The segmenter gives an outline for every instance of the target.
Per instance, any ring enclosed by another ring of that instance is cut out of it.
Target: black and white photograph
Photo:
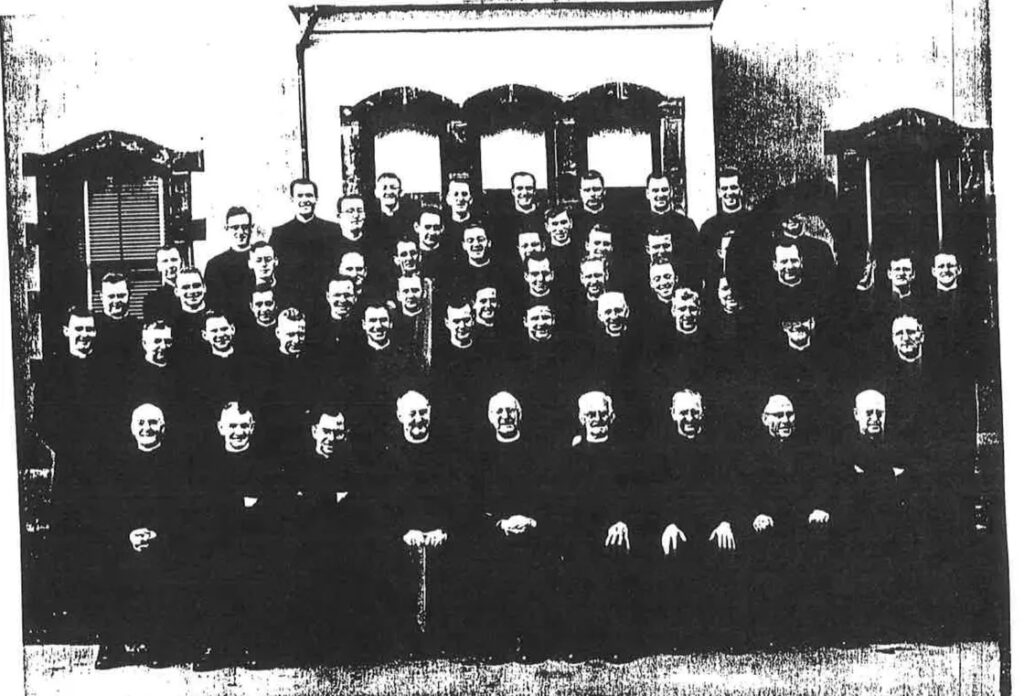
[[[0,505],[18,679],[10,694],[249,694],[1010,694],[1011,586],[1014,457],[1003,456],[1014,349],[1006,344],[1020,251],[1005,212],[1019,205],[1004,134],[1020,127],[993,108],[993,94],[1013,97],[1013,62],[993,61],[993,14],[1008,29],[1003,2],[984,0],[345,0],[331,4],[172,2],[28,7],[0,15],[7,233],[2,383],[7,471]]]

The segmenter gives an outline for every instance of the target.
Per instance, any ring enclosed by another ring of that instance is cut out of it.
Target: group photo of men
[[[63,350],[45,357],[35,392],[35,429],[54,454],[52,533],[58,602],[101,638],[97,666],[193,664],[194,668],[383,660],[428,655],[494,660],[618,659],[683,651],[907,639],[954,640],[961,613],[960,553],[973,526],[970,492],[976,429],[974,386],[979,315],[967,290],[968,250],[910,242],[881,256],[847,253],[841,239],[797,206],[756,215],[744,193],[744,173],[726,166],[717,173],[718,213],[702,222],[686,217],[669,178],[655,171],[645,179],[643,205],[615,207],[599,170],[579,175],[578,205],[544,200],[533,172],[515,172],[499,205],[487,206],[467,175],[451,174],[436,202],[408,196],[395,172],[377,175],[373,195],[329,197],[307,178],[287,186],[295,215],[262,238],[245,202],[226,205],[222,222],[231,246],[197,269],[186,250],[169,244],[155,252],[162,283],[143,298],[141,317],[128,310],[136,290],[127,276],[112,271],[100,279],[98,312],[71,306],[62,320]]]

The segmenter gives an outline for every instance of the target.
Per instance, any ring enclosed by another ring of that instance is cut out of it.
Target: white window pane
[[[402,188],[404,193],[440,193],[441,171],[439,139],[435,136],[407,130],[388,133],[375,138],[375,168],[378,175],[385,172],[392,172],[398,175],[402,182]]]
[[[650,133],[623,129],[601,131],[588,138],[588,168],[602,172],[607,187],[644,187],[647,177],[653,170],[651,138]]]
[[[506,130],[492,135],[488,135],[481,138],[482,183],[485,190],[498,189],[509,190],[511,175],[518,171],[525,171],[535,175],[537,189],[547,189],[547,161],[546,142],[543,134],[519,130]]]

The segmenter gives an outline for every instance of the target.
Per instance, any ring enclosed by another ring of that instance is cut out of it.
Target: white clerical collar
[[[305,220],[302,216],[297,214],[295,217],[296,221],[304,225],[310,223],[315,217],[315,213]]]
[[[949,286],[943,286],[939,284],[936,285],[938,292],[951,292],[958,289],[958,281]]]
[[[907,364],[919,364],[922,359],[923,351],[919,350],[917,354],[914,358],[910,359],[905,358],[902,354],[897,351],[897,355],[901,361]]]
[[[206,310],[206,305],[205,299],[201,306],[194,310],[189,308],[182,304],[181,308],[184,313],[192,315],[199,314]]]
[[[357,242],[361,241],[364,236],[364,230],[359,230],[359,234],[355,236],[351,235],[348,231],[343,228],[342,227],[341,232],[343,237],[347,240],[353,242]]]
[[[152,360],[146,355],[144,355],[144,360],[148,363],[158,368],[163,368],[167,367],[168,363],[166,362],[162,363],[157,363]]]
[[[677,323],[676,328],[677,332],[684,335],[692,335],[697,333],[699,326],[695,325],[692,329],[688,330],[684,329],[681,325]]]
[[[388,338],[387,342],[382,344],[377,343],[373,341],[367,337],[367,341],[369,346],[373,349],[377,351],[382,351],[386,349],[390,346],[390,338]]]
[[[423,310],[422,306],[416,311],[411,313],[407,311],[403,304],[402,309],[403,316],[410,317],[410,318],[417,317],[422,314]]]
[[[500,434],[496,433],[496,438],[498,442],[505,444],[516,442],[520,439],[521,433],[517,431],[514,437],[510,438],[506,438],[501,436]]]
[[[488,266],[491,261],[490,257],[486,258],[482,263],[475,262],[471,257],[467,257],[469,265],[475,268],[483,268]]]
[[[571,245],[571,237],[567,238],[564,242],[559,243],[552,237],[550,240],[550,246],[556,248],[562,248],[567,247]]]
[[[229,447],[226,443],[225,447],[225,451],[231,454],[240,454],[248,451],[251,445],[251,442],[247,442],[243,448],[237,449],[233,449]]]
[[[529,209],[525,209],[520,207],[516,203],[515,209],[518,213],[523,214],[531,214],[535,212],[538,207],[535,202]]]
[[[473,338],[463,345],[459,344],[453,337],[450,340],[450,344],[454,347],[458,349],[467,349],[473,346]]]
[[[144,447],[140,444],[137,443],[137,447],[140,452],[147,453],[153,452],[160,448],[163,443],[159,441],[150,447]]]
[[[790,349],[797,351],[803,351],[809,348],[811,343],[809,339],[805,344],[801,346],[793,343],[792,341],[787,339],[788,345]]]
[[[778,282],[785,287],[794,288],[799,286],[802,282],[802,278],[798,279],[792,283],[786,282],[783,278],[778,278]]]
[[[893,295],[900,299],[904,299],[908,297],[912,294],[912,288],[908,285],[906,288],[906,292],[902,292],[897,286],[893,286]]]
[[[211,353],[216,357],[221,358],[228,358],[234,354],[234,347],[232,346],[225,351],[219,351],[214,348]]]

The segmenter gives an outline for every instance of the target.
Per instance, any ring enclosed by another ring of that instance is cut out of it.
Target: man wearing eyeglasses
[[[248,263],[253,227],[251,213],[243,206],[233,206],[228,209],[225,219],[225,230],[228,234],[230,245],[228,249],[210,259],[207,264],[205,277],[208,295],[212,303],[218,306],[225,306],[233,295],[238,295],[246,285],[250,273]]]

